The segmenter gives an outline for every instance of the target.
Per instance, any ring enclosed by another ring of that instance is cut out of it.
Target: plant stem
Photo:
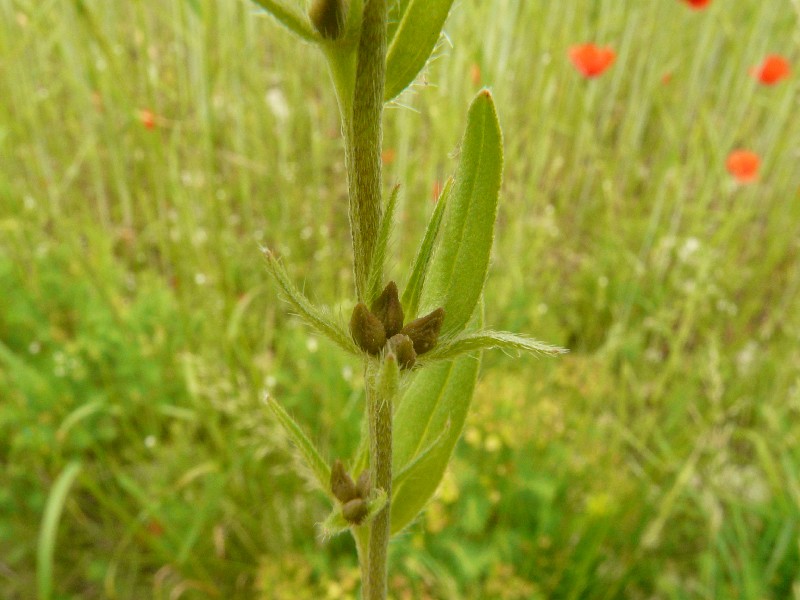
[[[392,410],[393,392],[386,393],[384,386],[377,384],[378,375],[367,372],[366,383],[370,445],[370,479],[374,487],[385,491],[389,500],[386,505],[373,519],[370,525],[368,551],[368,562],[366,574],[362,572],[362,580],[364,587],[363,599],[368,600],[385,600],[387,591],[387,564],[388,544],[390,539],[392,479]]]
[[[363,302],[368,291],[369,271],[381,220],[382,175],[381,170],[382,117],[386,66],[386,54],[387,0],[365,0],[363,10],[356,59],[355,81],[352,99],[352,114],[344,121],[349,194],[349,214],[354,253],[354,270],[357,298]],[[390,514],[392,467],[392,395],[383,393],[369,364],[365,360],[367,414],[370,445],[370,478],[372,486],[385,491],[389,499],[385,507],[374,517],[366,531],[356,532],[356,538],[362,571],[363,599],[368,600],[385,600],[387,591],[387,556],[390,533]],[[340,101],[340,108],[347,106]]]
[[[346,130],[348,182],[350,200],[349,213],[354,252],[355,283],[358,299],[363,301],[367,290],[370,264],[381,218],[381,193],[382,189],[380,156],[382,136],[381,120],[382,116],[386,62],[386,40],[387,0],[367,0],[364,6],[356,63],[356,75],[353,99],[352,116],[349,123],[345,123]]]

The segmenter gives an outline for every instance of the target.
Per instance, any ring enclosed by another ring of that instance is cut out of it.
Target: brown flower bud
[[[325,38],[329,40],[336,40],[344,33],[347,8],[345,0],[314,0],[309,10],[309,17],[317,31]]]
[[[340,459],[336,459],[331,471],[331,490],[333,494],[340,502],[345,503],[357,498],[358,494],[355,483],[349,474],[347,473]]]
[[[373,315],[363,303],[358,303],[355,307],[353,311],[350,323],[350,328],[351,334],[354,340],[359,347],[366,352],[373,355],[377,355],[385,344],[386,340],[385,330],[379,319]]]
[[[369,471],[365,469],[360,475],[357,481],[356,485],[356,489],[358,497],[366,500],[368,498],[370,490],[370,480]]]
[[[370,311],[380,320],[384,327],[386,337],[389,338],[400,332],[403,326],[403,309],[400,301],[396,284],[393,282],[389,282],[381,294],[373,303]]]
[[[413,343],[413,348],[418,356],[432,349],[436,343],[441,329],[445,314],[444,309],[440,307],[436,309],[429,314],[419,318],[407,324],[401,331],[401,333],[407,335]]]
[[[416,354],[412,340],[406,334],[398,334],[391,337],[387,343],[388,347],[395,355],[398,363],[401,369],[410,369],[414,365],[416,358]]]
[[[359,525],[368,514],[368,509],[366,501],[360,498],[356,498],[346,503],[342,506],[342,514],[345,519],[352,524]]]

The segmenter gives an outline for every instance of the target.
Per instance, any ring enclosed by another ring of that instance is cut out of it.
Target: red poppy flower
[[[777,55],[768,55],[761,64],[751,69],[750,74],[763,84],[768,85],[772,85],[777,83],[783,79],[788,77],[791,71],[789,62],[781,56]]]
[[[607,47],[599,47],[590,43],[571,47],[569,51],[569,56],[574,65],[582,75],[588,78],[596,77],[603,73],[614,62],[616,55],[612,49]]]
[[[138,117],[141,122],[147,129],[154,129],[156,125],[156,115],[151,111],[146,109],[139,111]]]
[[[711,0],[684,0],[692,9],[696,10],[700,10],[706,8],[710,4]]]
[[[760,157],[755,153],[748,150],[740,149],[731,152],[726,161],[726,167],[730,174],[740,183],[749,183],[754,181],[758,178],[758,174],[760,163]]]

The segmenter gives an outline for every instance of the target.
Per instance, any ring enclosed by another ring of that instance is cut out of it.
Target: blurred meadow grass
[[[800,598],[800,158],[797,77],[767,88],[747,74],[769,52],[800,60],[800,2],[718,1],[700,12],[676,0],[458,1],[426,76],[385,113],[385,184],[401,182],[400,225],[391,244],[399,266],[410,258],[432,206],[433,190],[451,173],[468,100],[481,85],[491,86],[505,133],[506,167],[487,303],[487,322],[571,348],[565,359],[514,360],[488,353],[463,439],[437,498],[413,527],[392,545],[390,593],[397,598],[640,599]],[[357,565],[349,538],[320,543],[314,528],[329,508],[307,486],[286,442],[258,400],[265,388],[282,401],[332,457],[350,455],[357,441],[362,404],[359,366],[293,320],[268,282],[257,244],[273,246],[292,265],[308,295],[347,315],[353,300],[343,156],[335,103],[321,57],[244,1],[2,0],[0,4],[0,528],[0,597],[27,600],[52,588],[52,598],[352,598],[357,592]],[[618,60],[601,78],[584,80],[568,61],[568,48],[589,40],[615,48]],[[756,150],[764,162],[759,182],[742,187],[725,172],[725,156],[738,146]],[[58,530],[39,536],[45,513]]]

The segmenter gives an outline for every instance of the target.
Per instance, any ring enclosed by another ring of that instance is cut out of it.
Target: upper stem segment
[[[367,290],[370,263],[379,229],[381,214],[381,194],[382,186],[380,157],[382,137],[381,121],[383,104],[387,44],[386,40],[387,0],[367,0],[364,7],[360,38],[357,52],[356,75],[351,119],[347,125],[347,160],[350,203],[349,213],[354,252],[354,265],[356,289],[359,300],[364,300]]]

